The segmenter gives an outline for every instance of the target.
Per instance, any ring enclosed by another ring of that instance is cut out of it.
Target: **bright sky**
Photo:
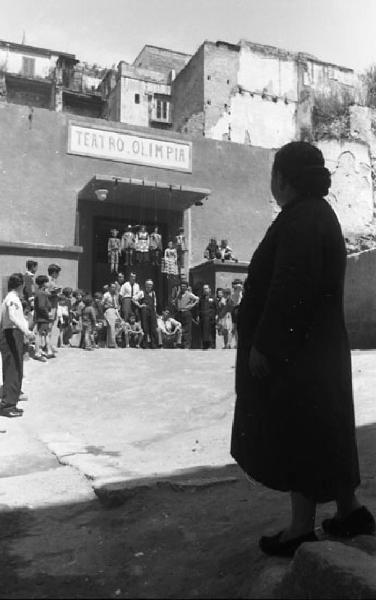
[[[273,45],[292,50],[309,52],[321,59],[362,70],[376,61],[376,0],[0,0],[2,18],[0,24],[0,39],[21,43],[24,30],[27,44],[73,53],[81,60],[93,61],[106,68],[122,60],[132,62],[145,43],[192,53],[206,39],[213,41],[221,40],[236,43],[242,38],[261,43]]]

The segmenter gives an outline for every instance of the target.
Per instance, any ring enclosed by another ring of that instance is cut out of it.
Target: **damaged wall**
[[[332,185],[327,199],[335,211],[340,222],[345,235],[354,234],[366,234],[374,231],[374,205],[373,188],[371,172],[371,161],[368,147],[366,143],[352,141],[340,142],[336,140],[319,141],[318,146],[324,154],[326,165],[332,176]]]
[[[203,43],[189,62],[172,83],[171,90],[173,101],[173,130],[194,135],[204,135],[204,45]]]

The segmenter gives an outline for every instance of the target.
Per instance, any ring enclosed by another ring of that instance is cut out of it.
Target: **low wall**
[[[351,346],[354,349],[376,348],[376,250],[370,250],[349,256],[347,260],[347,266],[345,286],[345,312],[346,322],[349,334]]]

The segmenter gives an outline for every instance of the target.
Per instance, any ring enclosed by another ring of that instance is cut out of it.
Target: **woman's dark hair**
[[[88,306],[92,305],[93,301],[93,298],[89,295],[85,295],[83,298],[83,304],[84,302],[85,306]]]
[[[73,289],[70,287],[64,287],[62,291],[63,296],[68,297],[73,293]]]
[[[306,142],[290,142],[282,147],[277,152],[274,159],[273,170],[281,173],[296,191],[304,195],[322,197],[327,195],[331,185],[331,176],[329,171],[325,166],[325,161],[322,152],[316,147]]]
[[[15,273],[11,274],[8,280],[8,291],[14,290],[18,288],[24,284],[24,279],[22,274],[20,273]]]
[[[40,287],[49,281],[48,277],[45,275],[40,275],[36,277],[35,282],[38,287]]]

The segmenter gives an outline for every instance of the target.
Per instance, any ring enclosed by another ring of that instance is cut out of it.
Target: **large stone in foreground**
[[[323,541],[303,544],[296,554],[289,568],[275,594],[275,598],[283,600],[308,599],[312,598],[329,600],[334,599],[350,600],[357,599],[376,599],[376,557],[369,554],[357,548],[334,541]]]

